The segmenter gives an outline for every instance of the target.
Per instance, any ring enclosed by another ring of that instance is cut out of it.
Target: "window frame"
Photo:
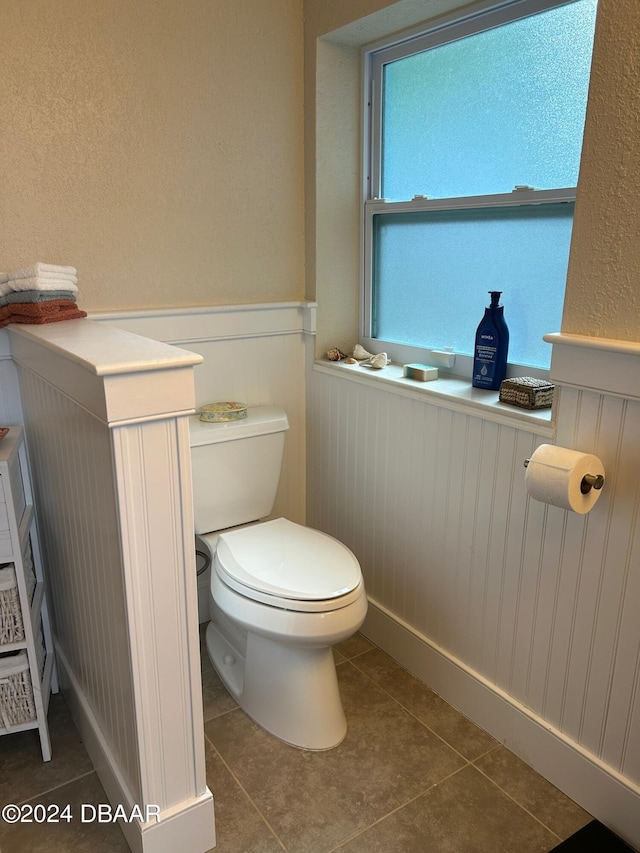
[[[471,376],[473,356],[403,344],[372,337],[373,310],[373,219],[378,214],[398,214],[442,210],[509,207],[564,203],[575,203],[577,187],[566,187],[538,190],[522,185],[506,193],[459,197],[433,198],[417,195],[413,199],[394,201],[381,198],[383,93],[381,84],[384,66],[390,62],[558,7],[570,5],[580,0],[509,0],[497,3],[493,0],[483,0],[473,6],[438,17],[431,25],[427,24],[366,47],[362,50],[363,98],[363,148],[362,157],[360,338],[364,347],[372,352],[384,349],[392,360],[402,363],[425,360],[455,375]],[[506,376],[528,375],[545,378],[550,374],[548,370],[509,363]]]

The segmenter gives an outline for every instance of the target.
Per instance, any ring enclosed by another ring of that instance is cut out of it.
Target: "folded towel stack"
[[[0,273],[0,327],[13,323],[40,324],[87,317],[86,312],[77,307],[77,272],[74,267],[37,263],[30,267],[10,273]]]

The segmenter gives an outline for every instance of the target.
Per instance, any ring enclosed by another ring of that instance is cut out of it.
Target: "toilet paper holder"
[[[604,484],[604,476],[601,474],[587,474],[583,476],[580,487],[581,494],[588,494],[591,489],[599,490],[603,488]],[[530,459],[524,459],[524,465],[525,469],[529,465]]]

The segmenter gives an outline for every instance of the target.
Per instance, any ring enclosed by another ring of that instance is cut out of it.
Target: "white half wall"
[[[162,853],[179,848],[186,853],[203,853],[215,845],[213,800],[206,783],[192,505],[188,416],[194,408],[193,370],[200,356],[84,319],[36,327],[12,326],[9,332],[12,356],[17,364],[47,584],[53,611],[54,640],[61,682],[83,740],[112,805],[122,805],[128,815],[133,807],[158,806],[159,820],[120,824],[133,853]]]

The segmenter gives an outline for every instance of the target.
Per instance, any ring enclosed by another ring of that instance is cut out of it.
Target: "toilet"
[[[250,407],[244,419],[219,423],[201,421],[197,415],[190,417],[190,435],[196,541],[196,550],[210,559],[211,577],[206,645],[209,657],[220,678],[243,710],[261,727],[289,745],[312,750],[330,749],[343,741],[347,726],[337,682],[332,646],[351,637],[363,623],[368,606],[359,562],[347,547],[329,535],[283,518],[262,521],[272,510],[278,488],[286,431],[289,426],[285,412],[275,407]]]

